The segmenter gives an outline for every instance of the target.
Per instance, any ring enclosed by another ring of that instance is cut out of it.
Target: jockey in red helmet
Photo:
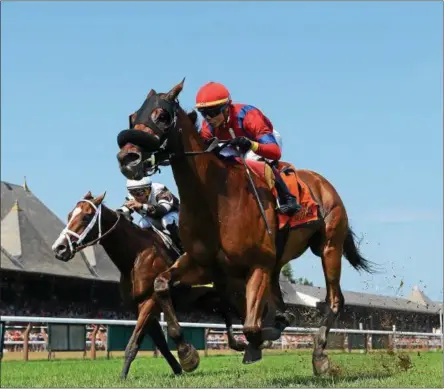
[[[196,108],[204,119],[200,133],[201,137],[206,140],[216,137],[220,140],[230,140],[231,136],[228,130],[232,129],[236,137],[230,144],[238,147],[241,152],[246,153],[251,151],[258,156],[275,162],[281,158],[281,149],[276,140],[272,123],[260,110],[250,105],[232,103],[230,93],[224,85],[214,82],[209,82],[199,89],[196,98]],[[272,166],[275,177],[275,184],[279,198],[280,212],[288,214],[293,214],[301,208],[296,199],[291,193],[276,168]]]

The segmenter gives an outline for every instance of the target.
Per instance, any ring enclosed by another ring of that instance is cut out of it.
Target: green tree
[[[313,283],[304,277],[304,278],[301,277],[297,279],[296,278],[295,283],[303,285],[313,286]]]
[[[313,286],[313,283],[306,278],[305,277],[301,277],[297,279],[295,279],[292,268],[291,267],[289,263],[288,263],[282,267],[281,272],[288,280],[294,283],[304,285]]]
[[[292,282],[294,282],[295,281],[292,268],[291,267],[289,263],[287,263],[282,267],[281,272],[284,276]]]

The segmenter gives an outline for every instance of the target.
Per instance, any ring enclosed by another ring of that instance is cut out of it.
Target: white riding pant
[[[177,211],[171,211],[164,216],[162,217],[161,222],[162,227],[166,230],[168,225],[175,223],[178,227],[179,223],[179,215]],[[139,226],[144,229],[151,227],[153,223],[152,222],[153,219],[149,216],[146,216],[141,218],[139,222]]]

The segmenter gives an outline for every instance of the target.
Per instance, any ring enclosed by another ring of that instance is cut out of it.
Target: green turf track
[[[405,371],[400,365],[398,356],[392,356],[385,354],[332,354],[331,359],[337,367],[335,376],[324,378],[317,378],[312,376],[310,354],[305,352],[290,352],[276,355],[265,355],[263,360],[253,365],[245,366],[241,364],[242,355],[202,357],[200,367],[194,372],[178,377],[173,376],[163,358],[141,357],[136,359],[131,368],[128,380],[122,383],[117,379],[122,366],[122,358],[89,360],[29,361],[30,362],[10,361],[3,362],[1,368],[1,387],[158,387],[192,387],[196,388],[225,387],[370,387],[412,387],[443,388],[443,354],[438,352],[434,353],[409,353],[412,366]]]

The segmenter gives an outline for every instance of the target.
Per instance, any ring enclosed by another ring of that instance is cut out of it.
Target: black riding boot
[[[183,253],[183,249],[181,241],[179,234],[179,230],[178,226],[174,223],[167,226],[167,229],[170,234],[170,236],[172,240],[181,253]]]
[[[291,194],[287,186],[283,180],[276,168],[272,168],[274,173],[275,179],[275,186],[278,194],[280,207],[279,206],[280,213],[291,215],[297,212],[302,208],[297,202],[296,197]]]

